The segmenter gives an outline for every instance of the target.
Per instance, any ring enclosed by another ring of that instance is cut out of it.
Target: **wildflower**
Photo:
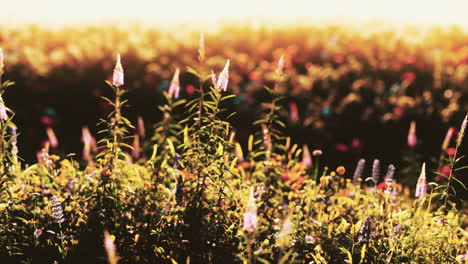
[[[466,128],[467,125],[468,113],[465,117],[465,118],[461,126],[460,132],[459,132],[456,145],[457,147],[458,148],[461,144]]]
[[[212,81],[215,86],[215,87],[219,92],[223,91],[227,91],[227,87],[229,79],[229,73],[228,71],[230,63],[230,60],[228,59],[225,66],[219,75],[217,80],[216,76],[212,70]]]
[[[370,240],[372,230],[371,228],[372,220],[370,216],[367,216],[364,221],[364,222],[359,231],[358,242],[364,244],[368,244]]]
[[[377,159],[375,159],[373,163],[372,172],[372,181],[375,183],[373,184],[378,184],[378,183],[380,179],[380,161]]]
[[[407,144],[409,147],[413,147],[417,144],[416,129],[416,122],[412,120],[408,134],[407,140]]]
[[[104,246],[108,259],[109,264],[117,264],[119,258],[117,255],[116,248],[114,242],[115,238],[109,234],[107,230],[105,230],[104,233]]]
[[[426,195],[427,191],[426,176],[425,167],[425,163],[423,163],[420,176],[418,180],[415,192],[415,197],[419,198],[420,199],[424,199]]]
[[[346,170],[344,166],[339,166],[336,170],[337,174],[340,175],[340,176],[345,174]]]
[[[244,215],[243,229],[248,231],[249,232],[253,232],[257,227],[257,209],[254,196],[254,190],[251,186],[249,200],[247,206],[245,210]]]
[[[447,132],[442,145],[442,150],[446,150],[448,147],[450,143],[450,141],[452,137],[453,133],[455,129],[454,127],[450,127]]]
[[[138,133],[140,136],[140,137],[144,138],[145,136],[145,127],[143,118],[140,116],[138,116],[137,121]]]
[[[395,168],[393,164],[391,164],[388,166],[387,173],[385,179],[385,184],[386,188],[385,192],[389,194],[393,193],[392,192],[392,186],[394,174]]]
[[[3,76],[4,70],[3,70],[4,68],[4,59],[3,50],[4,49],[0,48],[0,81],[1,79],[2,74]]]
[[[139,157],[141,149],[140,146],[140,142],[139,135],[135,133],[133,138],[132,151],[132,157],[136,159]]]
[[[82,141],[84,145],[83,150],[83,159],[85,160],[89,160],[91,153],[92,149],[94,152],[96,149],[97,148],[95,139],[92,136],[87,126],[83,126],[85,127],[82,127],[82,134],[81,141]]]
[[[112,84],[117,87],[119,87],[123,85],[124,83],[124,75],[123,68],[121,64],[121,59],[120,54],[118,54],[117,59],[117,60],[113,73],[113,79]]]
[[[306,243],[311,244],[315,242],[315,239],[311,236],[307,235],[306,237],[305,235],[305,239]]]
[[[358,162],[358,163],[353,176],[353,184],[357,184],[359,183],[359,179],[361,179],[362,175],[365,165],[365,159],[360,159]]]
[[[0,121],[6,121],[8,120],[8,116],[6,111],[6,107],[2,97],[0,94]]]
[[[312,167],[312,159],[311,154],[307,145],[305,145],[303,146],[302,163],[308,168]]]
[[[17,142],[17,134],[16,127],[12,126],[9,126],[8,129],[11,140],[11,152],[15,157],[18,153]]]
[[[37,159],[39,164],[44,166],[49,167],[52,165],[52,160],[51,160],[48,152],[46,148],[44,148],[39,152],[37,154]]]
[[[46,131],[48,137],[48,141],[49,141],[51,147],[54,148],[58,147],[59,143],[54,131],[51,127],[48,127]]]
[[[313,157],[314,156],[317,157],[323,155],[323,154],[322,150],[317,150],[319,149],[315,150],[312,152]]]
[[[297,104],[295,102],[291,102],[290,104],[289,102],[290,115],[289,115],[291,123],[297,123],[299,120],[299,114]]]
[[[276,74],[281,75],[283,73],[284,65],[284,55],[282,55],[278,61],[277,67],[276,70]]]
[[[54,221],[55,222],[60,224],[64,222],[63,210],[60,202],[56,196],[55,195],[50,198],[52,209]]]
[[[446,151],[446,152],[449,156],[453,156],[455,155],[457,151],[456,148],[450,147],[452,148],[448,148]]]
[[[168,91],[169,95],[170,98],[177,99],[179,96],[180,89],[179,72],[180,72],[178,68],[177,68],[175,72]]]
[[[33,234],[35,238],[39,238],[39,236],[41,236],[43,232],[42,229],[36,229]]]

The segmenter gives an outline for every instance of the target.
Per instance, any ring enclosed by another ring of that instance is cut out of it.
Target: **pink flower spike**
[[[442,150],[446,150],[448,147],[452,138],[455,128],[454,127],[450,127],[447,132],[442,145]]]
[[[284,66],[284,55],[282,55],[278,61],[276,72],[277,74],[281,74],[283,72]]]
[[[117,87],[119,87],[123,85],[124,83],[124,75],[123,68],[121,64],[121,59],[120,54],[118,54],[116,63],[113,74],[113,80],[112,84]]]
[[[139,135],[143,138],[145,137],[145,127],[143,118],[140,116],[138,116],[137,121],[138,127],[138,131]]]
[[[177,99],[179,96],[180,88],[179,73],[179,69],[177,68],[175,72],[168,91],[170,98],[175,99],[173,98]]]
[[[415,192],[415,197],[419,198],[420,199],[424,199],[427,193],[427,188],[425,167],[425,163],[423,163],[420,176],[418,179],[418,180]]]
[[[212,69],[211,73],[211,77],[213,85],[217,88],[216,84],[217,86],[217,78],[214,72],[213,71]]]
[[[312,159],[310,151],[307,145],[305,145],[303,146],[302,163],[308,168],[312,167]]]
[[[227,87],[229,79],[229,71],[230,60],[228,59],[225,66],[219,76],[216,84],[216,88],[221,92],[222,91],[227,91]]]
[[[416,122],[414,121],[412,121],[410,127],[407,139],[407,143],[409,147],[413,147],[416,146],[417,142],[416,131]]]
[[[55,134],[53,129],[50,127],[48,127],[46,131],[47,132],[48,140],[50,144],[51,147],[54,148],[58,147],[59,143],[58,144],[58,140]]]
[[[256,230],[258,222],[257,217],[257,209],[254,196],[254,189],[255,188],[251,187],[249,196],[249,200],[243,216],[244,216],[243,229],[249,232],[252,232]]]
[[[8,116],[6,111],[6,107],[2,97],[1,96],[0,94],[0,121],[6,121],[8,120]]]
[[[4,49],[0,48],[0,77],[2,76],[4,67],[4,59],[3,50]]]
[[[133,138],[134,138],[133,144],[132,147],[133,147],[132,152],[132,157],[136,159],[138,159],[140,155],[141,148],[140,146],[140,142],[138,134],[135,134]]]

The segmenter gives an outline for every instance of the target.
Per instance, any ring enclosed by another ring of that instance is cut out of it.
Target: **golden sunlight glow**
[[[171,24],[182,22],[208,22],[253,20],[258,19],[265,21],[291,21],[308,19],[315,22],[352,21],[359,22],[377,19],[387,22],[435,25],[448,25],[457,24],[467,28],[468,20],[465,15],[468,8],[468,0],[393,0],[389,1],[377,0],[236,0],[229,1],[217,0],[85,0],[44,0],[40,1],[28,0],[13,0],[1,5],[0,24],[37,23],[61,26],[72,24],[125,21],[130,20],[140,22],[155,22]]]

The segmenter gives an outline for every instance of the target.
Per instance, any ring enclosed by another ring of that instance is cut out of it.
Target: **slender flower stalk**
[[[220,92],[223,91],[227,91],[228,82],[229,80],[229,70],[230,60],[228,59],[223,69],[217,78],[213,71],[212,72],[212,76],[211,74],[213,84],[214,84],[216,89]]]
[[[4,49],[0,48],[0,83],[1,85],[2,76],[4,72],[4,57],[3,50]]]
[[[467,125],[468,119],[467,121],[468,117],[468,113],[465,117],[463,122],[461,126],[460,132],[459,132],[456,145],[457,149],[458,149],[458,148],[461,144],[464,136]]]
[[[169,97],[173,99],[177,99],[179,97],[180,87],[179,74],[180,72],[178,68],[177,68],[175,72],[168,91]]]
[[[359,184],[359,180],[362,178],[363,170],[364,172],[365,162],[366,162],[365,159],[360,159],[356,167],[353,177],[353,184]]]
[[[104,244],[104,248],[106,252],[109,264],[117,264],[119,259],[116,248],[114,242],[114,240],[107,230],[105,230],[104,233],[104,238],[103,242]]]
[[[443,142],[442,147],[441,146],[442,151],[446,151],[449,145],[453,135],[455,129],[454,127],[450,127],[447,131],[446,135]]]
[[[53,148],[57,148],[59,144],[58,140],[53,129],[50,127],[48,127],[46,131],[50,145]]]
[[[408,134],[407,141],[407,143],[409,147],[413,147],[416,146],[417,142],[416,129],[416,122],[412,120]]]
[[[395,169],[395,166],[392,164],[391,163],[388,167],[385,179],[386,188],[385,193],[390,194],[394,193],[393,192],[393,181]]]
[[[140,137],[145,138],[145,128],[144,119],[140,116],[138,116],[137,121],[138,133]]]
[[[463,140],[468,120],[468,114],[467,114],[464,119],[461,126],[460,131],[458,135],[456,143],[455,152],[452,158],[450,172],[448,176],[448,182],[446,186],[444,204],[444,208],[447,204],[449,196],[449,192],[453,178],[453,173],[455,164],[457,161],[457,156],[458,150]]]
[[[141,150],[140,143],[140,139],[138,134],[136,133],[135,133],[133,138],[132,151],[132,157],[136,159],[138,159],[140,155]]]
[[[427,189],[426,174],[425,163],[423,163],[420,176],[417,183],[415,193],[415,197],[420,199],[424,199],[427,194]]]
[[[373,162],[372,173],[372,181],[373,181],[375,185],[377,185],[380,179],[380,161],[377,159],[376,158]]]
[[[84,160],[89,160],[91,156],[91,152],[94,151],[96,151],[97,148],[96,141],[91,134],[88,127],[87,126],[83,126],[85,127],[82,127],[82,135],[81,140],[84,145],[83,150],[83,152],[82,156]]]
[[[276,70],[276,74],[278,75],[282,75],[284,68],[284,55],[282,55],[278,61],[277,67]]]
[[[123,85],[124,83],[124,75],[123,68],[121,62],[121,57],[119,53],[117,56],[117,60],[113,73],[113,79],[112,84],[117,87],[119,87]]]
[[[249,198],[244,214],[244,216],[243,229],[249,232],[254,232],[257,228],[257,207],[255,202],[254,193],[254,188],[252,187],[251,186]]]
[[[5,104],[3,99],[1,95],[0,96],[0,121],[2,122],[6,122],[8,119],[8,117]]]
[[[362,244],[368,244],[370,240],[372,231],[371,224],[372,226],[372,218],[369,216],[367,216],[364,221],[359,231],[358,242]]]
[[[63,210],[60,202],[56,196],[55,195],[50,198],[52,210],[54,221],[55,222],[59,224],[63,223],[64,221]]]
[[[313,163],[312,164],[312,159],[310,151],[307,145],[304,145],[303,147],[302,162],[307,168],[311,168]]]

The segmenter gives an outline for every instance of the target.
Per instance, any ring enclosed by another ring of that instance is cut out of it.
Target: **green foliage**
[[[202,77],[194,68],[190,72],[199,77],[198,97],[192,101],[176,100],[164,93],[167,103],[159,108],[165,118],[155,126],[153,138],[144,144],[151,153],[150,158],[132,162],[127,152],[131,147],[126,143],[132,124],[122,115],[124,90],[109,84],[115,92],[115,100],[104,99],[115,108],[107,118],[100,120],[103,125],[100,154],[84,168],[71,159],[48,154],[47,150],[42,151],[38,163],[24,168],[12,161],[11,145],[12,139],[4,130],[11,124],[11,118],[2,123],[2,192],[0,198],[0,258],[8,263],[54,262],[102,262],[108,259],[103,244],[105,230],[112,237],[120,263],[461,263],[461,255],[466,252],[466,233],[461,227],[466,224],[466,216],[450,205],[453,197],[448,194],[456,178],[452,174],[446,187],[430,187],[430,195],[420,200],[411,199],[408,189],[398,194],[388,194],[378,188],[353,185],[344,170],[320,169],[316,164],[312,172],[299,160],[303,150],[289,139],[282,136],[281,131],[285,126],[279,118],[279,103],[282,98],[266,87],[272,98],[259,120],[255,122],[260,128],[257,134],[251,137],[246,155],[241,155],[236,148],[234,129],[227,120],[232,116],[223,109],[224,102],[233,98],[206,84],[209,77]],[[256,214],[254,230],[245,229],[247,209]],[[175,109],[183,106],[187,115],[177,117]],[[63,222],[57,220],[57,210],[63,210]],[[453,157],[452,168],[459,158]],[[113,249],[106,243],[106,250]]]

